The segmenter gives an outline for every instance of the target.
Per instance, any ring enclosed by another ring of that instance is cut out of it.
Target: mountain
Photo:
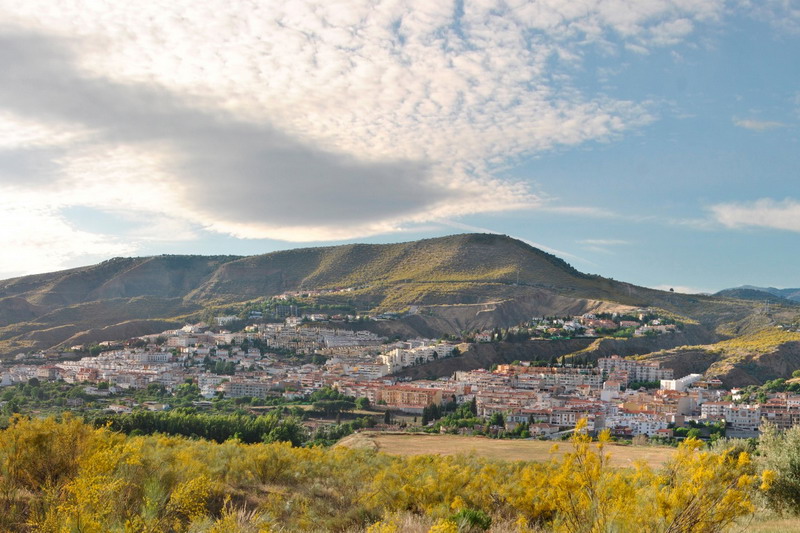
[[[763,313],[763,302],[660,291],[581,272],[555,256],[503,235],[465,234],[402,243],[374,245],[359,244],[290,250],[254,256],[165,256],[111,259],[97,265],[0,281],[0,356],[94,341],[122,339],[159,331],[237,309],[237,305],[293,291],[319,291],[306,299],[320,305],[353,309],[374,314],[389,312],[405,313],[401,319],[372,323],[368,326],[384,334],[435,336],[480,328],[506,327],[537,316],[567,315],[609,311],[632,311],[646,306],[677,317],[687,324],[683,334],[671,338],[672,345],[651,346],[660,350],[682,345],[707,345],[769,326],[773,322],[791,322],[798,310],[792,305],[772,305],[767,325],[750,319]],[[633,353],[647,353],[647,346],[639,345]]]
[[[800,302],[800,288],[793,288],[779,289],[772,287],[765,288],[746,285],[739,288],[741,289],[748,289],[765,292],[773,295],[779,297]]]
[[[742,287],[739,288],[725,289],[714,294],[714,296],[726,298],[731,298],[748,300],[772,303],[776,303],[786,305],[800,305],[800,290],[798,290],[797,299],[792,299],[779,294],[784,290],[776,289],[773,290],[778,292],[772,292],[765,289]],[[794,289],[788,289],[785,291],[791,291]]]

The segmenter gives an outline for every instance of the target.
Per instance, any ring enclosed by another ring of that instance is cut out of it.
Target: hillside
[[[780,289],[772,287],[758,287],[746,285],[739,288],[741,289],[747,289],[770,293],[775,296],[795,301],[800,302],[800,288],[790,288]]]
[[[800,298],[794,300],[766,290],[746,288],[742,288],[726,289],[715,293],[714,296],[726,298],[731,298],[758,301],[763,303],[767,302],[771,304],[774,303],[785,305],[800,305]],[[797,295],[800,296],[800,290]],[[790,295],[793,293],[786,293]]]
[[[255,256],[167,256],[111,259],[97,265],[0,281],[0,357],[69,343],[111,340],[124,336],[159,332],[166,326],[199,319],[207,309],[267,298],[288,291],[347,289],[315,298],[328,305],[344,305],[371,313],[415,311],[400,320],[380,323],[377,327],[400,334],[432,336],[472,329],[512,325],[533,316],[564,315],[654,307],[701,325],[706,333],[703,344],[726,337],[716,332],[722,325],[729,329],[761,310],[762,302],[658,291],[580,272],[558,258],[512,238],[496,235],[468,234],[394,244],[372,245],[360,244],[290,250]],[[794,306],[775,305],[770,309],[775,320],[797,313]]]
[[[675,369],[676,374],[703,373],[720,379],[728,386],[737,386],[756,385],[772,379],[789,377],[794,370],[800,369],[800,333],[773,328],[767,328],[711,344],[681,346],[644,355],[643,359],[658,361],[664,366]]]
[[[718,336],[699,325],[687,325],[683,331],[655,337],[636,337],[628,339],[606,338],[579,338],[547,341],[535,340],[513,343],[483,343],[473,344],[461,357],[441,359],[421,366],[410,366],[397,374],[415,379],[427,379],[450,376],[457,370],[470,370],[490,367],[496,364],[508,364],[515,360],[537,360],[548,361],[565,356],[567,360],[576,357],[592,360],[613,355],[630,356],[642,356],[650,354],[657,350],[667,350],[688,345],[714,343]],[[672,367],[672,361],[664,361],[665,366]]]

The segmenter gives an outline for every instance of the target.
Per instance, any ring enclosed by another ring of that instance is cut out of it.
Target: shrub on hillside
[[[800,426],[795,426],[784,431],[778,430],[775,425],[767,423],[762,426],[758,446],[760,467],[775,472],[774,479],[765,493],[767,505],[780,512],[789,512],[793,514],[800,514]]]
[[[296,531],[365,531],[413,531],[404,525],[411,516],[439,531],[476,531],[491,527],[505,531],[623,532],[716,532],[752,511],[759,485],[769,491],[768,475],[759,477],[748,453],[733,446],[720,450],[701,449],[701,442],[687,438],[672,461],[658,471],[641,464],[629,469],[611,468],[605,449],[610,437],[604,433],[596,443],[578,428],[570,441],[571,452],[547,462],[501,462],[468,455],[398,457],[362,450],[293,447],[287,443],[245,443],[236,439],[221,442],[164,435],[126,436],[107,427],[94,428],[75,419],[16,419],[0,435],[0,522],[4,531],[149,531],[154,532],[249,531],[256,523],[261,530]]]

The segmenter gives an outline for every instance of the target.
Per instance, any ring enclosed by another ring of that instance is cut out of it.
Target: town
[[[722,382],[696,374],[675,377],[672,370],[651,362],[613,356],[587,361],[579,358],[519,361],[483,369],[455,371],[449,378],[411,380],[395,375],[404,369],[463,354],[475,343],[495,342],[501,338],[538,339],[542,342],[567,336],[616,336],[669,335],[682,325],[647,309],[631,316],[585,314],[581,316],[536,318],[512,328],[470,332],[462,338],[391,340],[368,331],[343,327],[345,322],[364,323],[365,317],[309,313],[297,316],[296,308],[288,305],[283,321],[267,321],[259,311],[250,311],[244,320],[236,315],[214,316],[212,326],[203,322],[122,342],[106,342],[89,347],[75,345],[70,352],[20,354],[14,364],[3,369],[0,387],[55,381],[83,389],[66,404],[73,408],[91,405],[105,413],[128,413],[137,409],[170,410],[169,395],[184,384],[194,385],[198,394],[193,406],[207,409],[215,398],[231,399],[254,410],[301,401],[324,389],[386,412],[384,429],[400,430],[396,420],[404,420],[402,429],[533,438],[558,438],[567,435],[580,419],[587,420],[586,430],[593,433],[607,428],[615,438],[671,442],[684,437],[716,438],[723,435],[755,438],[764,419],[783,429],[800,423],[800,395],[781,387],[753,398],[752,391],[725,388]],[[131,392],[155,387],[167,392],[162,402],[136,402]],[[16,409],[12,394],[1,394],[0,407],[9,414]],[[225,329],[238,322],[239,331]],[[385,320],[383,315],[365,320]]]

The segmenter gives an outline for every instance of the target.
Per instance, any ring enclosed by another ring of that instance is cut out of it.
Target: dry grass
[[[800,341],[800,333],[787,331],[775,328],[767,328],[752,334],[741,336],[717,343],[713,346],[728,351],[741,351],[748,352],[767,353],[772,351],[778,346],[787,342]]]
[[[479,456],[510,461],[546,461],[554,457],[559,457],[571,449],[570,442],[560,442],[529,440],[499,440],[480,437],[444,435],[385,434],[364,432],[347,437],[339,444],[354,448],[370,448],[389,454],[402,456],[428,454],[449,455],[474,453]],[[643,461],[652,467],[659,467],[674,455],[675,449],[667,447],[648,447],[609,445],[606,449],[611,456],[611,465],[615,467],[631,467],[638,461]],[[554,453],[550,452],[554,444],[558,444],[558,450]]]
[[[759,511],[754,516],[743,519],[729,530],[733,532],[760,533],[784,533],[800,531],[800,518],[788,516],[780,516],[768,511]]]

